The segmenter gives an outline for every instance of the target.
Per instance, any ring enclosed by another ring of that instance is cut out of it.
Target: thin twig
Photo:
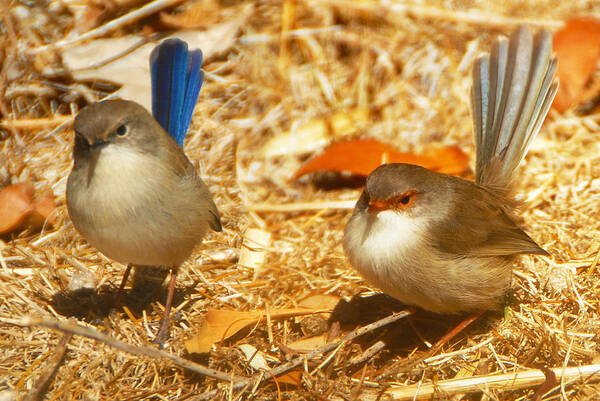
[[[53,376],[54,376],[60,365],[67,349],[67,345],[72,337],[72,333],[65,333],[60,339],[55,349],[52,357],[47,364],[46,371],[36,380],[31,389],[22,399],[22,401],[35,401],[40,399],[46,391]]]
[[[424,359],[423,362],[427,364],[431,364],[442,359],[451,358],[458,355],[462,355],[476,350],[485,346],[493,341],[495,337],[491,337],[486,340],[480,343],[468,348],[461,349],[457,351],[441,354],[440,354]]]
[[[64,123],[73,119],[73,116],[69,115],[56,115],[51,118],[40,118],[18,119],[8,119],[0,120],[0,128],[11,128],[20,129],[37,130],[48,127],[52,127],[60,125]]]
[[[393,400],[414,400],[429,399],[440,394],[449,397],[453,394],[469,394],[480,393],[484,390],[513,391],[531,387],[542,384],[546,379],[543,371],[538,369],[531,369],[501,374],[484,375],[445,380],[434,383],[421,383],[388,390],[385,394],[391,396]],[[600,365],[588,365],[576,367],[550,369],[557,377],[572,382],[578,380],[589,380],[600,381]],[[368,401],[379,399],[381,394],[363,394],[361,400]],[[343,400],[337,397],[333,400]]]
[[[379,352],[386,347],[385,341],[379,340],[372,345],[359,355],[353,358],[348,361],[348,365],[354,365],[361,364],[370,359]]]
[[[23,327],[39,326],[49,328],[90,338],[104,343],[110,346],[133,355],[141,356],[145,356],[157,359],[167,359],[179,366],[199,374],[227,382],[233,381],[249,380],[242,377],[236,376],[204,366],[169,353],[145,346],[138,346],[129,344],[97,331],[97,330],[69,322],[51,319],[45,319],[25,318],[21,320],[9,319],[2,318],[0,321],[11,324]]]
[[[111,21],[99,27],[84,33],[74,38],[66,39],[30,50],[30,54],[34,55],[51,50],[59,49],[71,46],[87,40],[103,36],[112,31],[154,14],[157,12],[181,2],[183,0],[155,0],[133,11]]]
[[[368,325],[359,328],[349,333],[338,340],[327,344],[312,351],[307,354],[298,357],[291,361],[281,365],[267,372],[269,377],[277,377],[292,370],[297,367],[321,354],[326,353],[338,347],[344,343],[350,342],[356,338],[397,321],[412,314],[410,311],[403,311],[391,315]],[[255,386],[264,379],[262,374],[252,378],[242,380],[233,384],[233,390],[240,389],[249,385]],[[192,398],[189,401],[203,401],[212,399],[217,395],[220,390],[214,390],[198,397]]]

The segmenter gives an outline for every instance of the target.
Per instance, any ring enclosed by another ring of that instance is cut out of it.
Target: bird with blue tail
[[[142,106],[134,102],[123,100],[104,101],[87,106],[75,117],[74,166],[67,183],[67,207],[74,226],[90,243],[108,257],[128,265],[115,300],[117,307],[132,266],[142,271],[151,267],[171,272],[164,314],[154,342],[163,345],[170,335],[170,314],[178,269],[209,230],[222,231],[220,216],[209,190],[183,152],[183,145],[203,80],[201,50],[188,51],[187,43],[178,39],[166,39],[155,48],[150,57],[150,68],[152,80],[152,110],[154,117]]]

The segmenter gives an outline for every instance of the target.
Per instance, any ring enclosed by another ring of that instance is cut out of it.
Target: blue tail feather
[[[203,56],[201,50],[196,50],[191,52],[190,53],[190,58],[187,72],[185,97],[186,101],[183,107],[182,121],[186,131],[190,124],[194,108],[199,95],[200,90],[204,80],[204,73],[201,69],[203,60]],[[193,99],[193,101],[187,101],[187,99]]]
[[[159,123],[176,141],[182,147],[204,77],[202,70],[202,54],[200,50],[190,52],[186,42],[175,38],[165,40],[154,49],[150,57],[150,67],[152,82],[152,111],[155,118]]]

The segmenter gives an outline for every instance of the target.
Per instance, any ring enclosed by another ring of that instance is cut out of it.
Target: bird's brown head
[[[383,211],[390,210],[411,215],[415,213],[420,214],[431,210],[430,204],[436,187],[444,186],[439,177],[440,175],[424,168],[409,164],[395,163],[380,166],[367,177],[366,186],[357,205],[357,210],[365,211],[371,214],[377,214]]]
[[[161,127],[144,107],[134,102],[123,100],[108,100],[89,105],[80,111],[74,120],[75,142],[74,156],[89,154],[101,149],[108,144],[117,144],[123,146],[131,146],[143,151],[145,149],[149,151],[154,148],[152,143],[155,139],[157,130],[163,136]]]

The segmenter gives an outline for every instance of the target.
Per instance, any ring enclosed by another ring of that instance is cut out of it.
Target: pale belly
[[[189,189],[190,183],[154,165],[151,159],[139,158],[132,163],[123,164],[123,156],[119,154],[119,160],[108,152],[102,155],[102,163],[97,164],[92,178],[88,185],[79,185],[76,190],[73,183],[77,174],[87,174],[87,171],[74,171],[70,177],[67,187],[67,202],[70,216],[76,229],[86,238],[88,242],[108,257],[125,264],[148,265],[171,267],[180,265],[190,254],[208,230],[206,215],[207,211],[198,206],[198,199],[194,199],[195,192]]]
[[[473,258],[462,255],[445,255],[437,251],[421,238],[422,222],[391,215],[392,211],[371,216],[365,215],[352,219],[346,228],[344,239],[344,249],[351,263],[366,280],[387,294],[405,303],[438,313],[459,313],[494,308],[500,305],[504,299],[504,295],[510,284],[511,271],[506,258]]]

